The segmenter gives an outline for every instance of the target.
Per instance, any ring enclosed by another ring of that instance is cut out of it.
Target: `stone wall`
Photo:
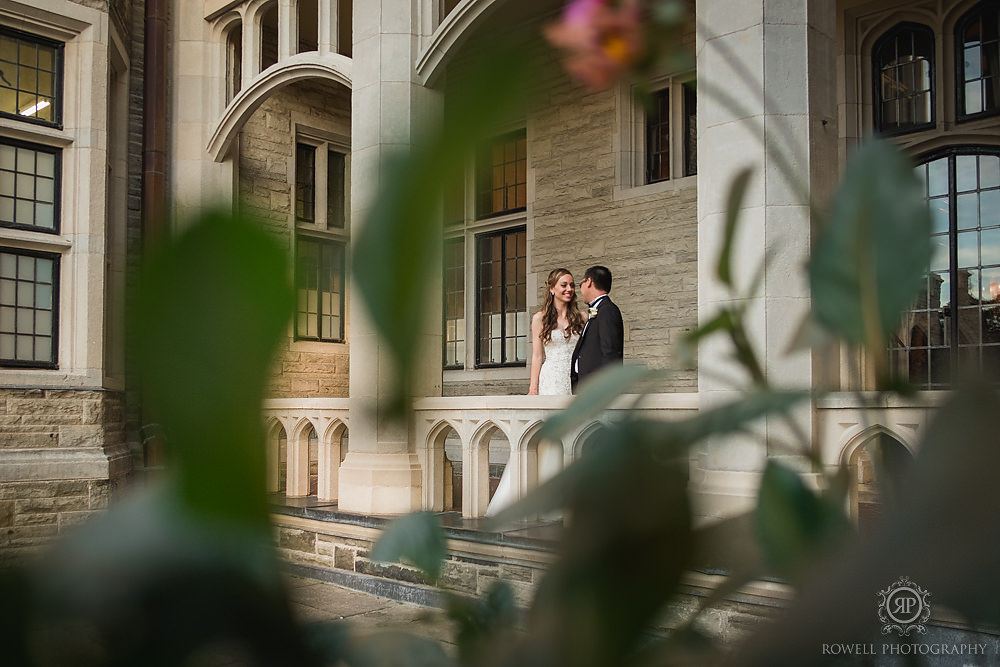
[[[280,241],[292,257],[294,184],[293,173],[295,134],[297,124],[343,137],[350,137],[350,94],[345,88],[317,82],[292,84],[273,95],[248,120],[239,138],[239,202],[242,209],[259,219]],[[303,397],[346,397],[348,393],[348,344],[294,341],[290,327],[288,337],[280,345],[269,388],[269,396],[276,398]],[[349,338],[349,323],[344,330]]]
[[[668,392],[697,391],[697,372],[693,362],[679,362],[679,343],[697,323],[697,177],[688,177],[646,188],[619,187],[625,177],[617,172],[616,138],[623,134],[618,124],[631,117],[616,90],[586,93],[568,79],[556,62],[539,63],[540,80],[528,94],[524,115],[527,134],[528,180],[529,285],[537,285],[537,294],[528,294],[529,312],[534,312],[543,301],[546,276],[556,266],[570,269],[578,285],[586,268],[599,263],[611,269],[614,278],[611,296],[622,311],[625,327],[625,361],[671,370],[667,378],[652,390]],[[528,368],[521,379],[490,379],[470,379],[466,373],[445,374],[444,395],[505,394],[527,393]]]
[[[106,508],[109,502],[127,483],[133,465],[124,440],[123,394],[96,390],[0,389],[0,563],[13,561],[45,544],[69,527]]]
[[[391,581],[421,584],[428,583],[420,570],[406,565],[373,561],[370,557],[371,550],[380,533],[380,528],[281,516],[275,516],[276,543],[283,558],[290,563],[324,569],[372,576]],[[484,596],[497,580],[503,580],[510,586],[517,603],[523,607],[529,604],[552,556],[548,551],[471,541],[461,543],[461,550],[452,548],[443,565],[441,586],[450,591],[471,596]]]
[[[649,194],[622,193],[615,188],[617,180],[614,144],[620,112],[614,91],[586,94],[561,76],[539,97],[528,123],[529,165],[536,175],[533,215],[534,234],[530,266],[534,269],[541,303],[547,272],[560,265],[570,269],[579,284],[587,267],[597,264],[605,265],[613,272],[612,298],[621,309],[625,326],[624,359],[658,368],[669,368],[677,361],[678,343],[697,323],[697,177],[680,179]],[[697,389],[697,374],[692,365],[676,369],[660,388],[664,391],[689,391]]]

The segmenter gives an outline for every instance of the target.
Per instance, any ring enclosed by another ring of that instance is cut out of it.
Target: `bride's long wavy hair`
[[[557,268],[552,270],[548,276],[546,283],[547,288],[542,306],[542,323],[541,338],[543,345],[551,340],[552,333],[558,326],[558,313],[554,304],[554,298],[553,291],[560,278],[565,275],[572,275],[566,268]],[[567,317],[569,324],[567,333],[573,333],[578,334],[582,333],[584,322],[582,314],[579,309],[575,293],[574,298],[567,305]]]

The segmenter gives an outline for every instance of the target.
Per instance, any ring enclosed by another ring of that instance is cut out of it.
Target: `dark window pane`
[[[56,341],[58,310],[58,280],[59,256],[9,249],[0,250],[0,323],[0,365],[55,368],[57,359]]]
[[[957,85],[960,115],[969,116],[1000,109],[997,80],[1000,75],[1000,43],[997,36],[1000,13],[992,3],[981,3],[958,21],[955,38],[960,80]]]
[[[669,110],[670,102],[669,89],[664,89],[654,93],[649,111],[646,116],[646,184],[670,179],[670,117]]]
[[[444,287],[445,291],[444,326],[444,366],[450,368],[464,367],[464,356],[459,357],[459,350],[464,355],[465,328],[464,311],[465,292],[464,287],[464,239],[446,240],[444,250]]]
[[[58,124],[61,118],[61,93],[59,87],[62,59],[62,44],[11,30],[2,29],[0,36],[0,113],[22,120],[38,121],[51,125]]]
[[[922,389],[949,388],[956,371],[983,373],[995,382],[1000,382],[993,365],[994,353],[985,354],[985,345],[1000,344],[1000,298],[1000,219],[995,210],[1000,199],[1000,158],[995,154],[957,152],[916,167],[925,182],[933,218],[932,255],[926,287],[902,319],[901,327],[890,346],[894,367]]]
[[[305,222],[315,222],[315,192],[316,180],[315,161],[316,151],[315,147],[299,142],[296,146],[296,219]]]
[[[60,154],[57,149],[29,144],[0,141],[0,225],[27,228],[50,232],[58,232],[58,222]]]
[[[327,196],[327,227],[332,228],[344,228],[346,215],[346,158],[344,154],[334,151],[328,151]]]
[[[877,42],[873,52],[874,75],[877,82],[878,99],[876,124],[882,131],[904,131],[933,122],[933,114],[931,93],[933,88],[933,33],[924,26],[905,24],[890,31]]]
[[[518,342],[519,336],[525,336],[518,323],[527,316],[526,303],[526,281],[520,267],[526,266],[526,232],[523,228],[479,235],[476,242],[479,280],[478,298],[476,306],[478,315],[478,351],[477,364],[482,365],[522,365],[526,360],[526,346]]]
[[[477,216],[481,218],[521,210],[526,206],[526,165],[527,161],[525,133],[523,130],[499,138],[491,145],[480,151],[477,167],[476,183],[477,191]]]
[[[344,247],[342,243],[299,235],[297,243],[296,282],[298,308],[296,320],[296,338],[341,343],[344,339]]]

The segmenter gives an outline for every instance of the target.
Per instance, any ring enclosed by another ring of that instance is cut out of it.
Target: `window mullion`
[[[957,161],[955,155],[951,155],[948,160],[949,198],[949,286],[950,313],[949,332],[950,337],[949,354],[949,361],[953,378],[958,369],[959,314],[958,287],[958,207],[957,184]]]

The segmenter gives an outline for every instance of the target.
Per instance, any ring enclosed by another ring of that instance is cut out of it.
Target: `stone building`
[[[365,555],[383,517],[426,508],[472,519],[483,516],[500,473],[507,467],[519,496],[574,459],[595,425],[584,425],[562,443],[540,443],[537,430],[565,399],[527,396],[530,321],[550,268],[566,266],[578,277],[593,263],[614,271],[613,297],[626,316],[625,358],[671,371],[640,408],[662,420],[688,415],[734,398],[741,373],[715,342],[701,348],[696,362],[678,362],[682,336],[731,298],[714,276],[729,181],[746,166],[755,172],[743,204],[736,283],[747,286],[767,256],[770,266],[746,300],[752,337],[768,376],[784,386],[822,387],[832,392],[793,416],[823,464],[857,469],[854,516],[868,512],[871,443],[888,441],[901,452],[914,451],[938,390],[947,390],[958,358],[990,371],[997,365],[1000,276],[1000,10],[995,2],[932,0],[765,1],[698,0],[679,40],[692,65],[654,78],[652,111],[638,104],[628,84],[590,93],[572,83],[540,36],[562,3],[489,0],[32,0],[0,0],[0,73],[21,72],[16,82],[0,79],[0,520],[5,551],[27,547],[95,508],[142,463],[138,412],[126,391],[121,312],[131,263],[156,226],[142,208],[165,196],[173,222],[220,203],[256,213],[286,248],[296,270],[299,308],[280,351],[263,416],[268,430],[269,488],[287,507],[275,515],[279,542],[290,560],[331,571],[379,572]],[[439,317],[420,336],[425,351],[413,421],[401,427],[377,419],[389,399],[386,354],[350,280],[351,247],[377,194],[379,167],[394,149],[419,143],[422,126],[445,122],[449,100],[479,42],[515,28],[532,27],[543,58],[531,102],[489,131],[492,139],[471,153],[457,193],[443,206],[444,266],[430,288],[441,295]],[[934,255],[924,298],[910,311],[892,346],[896,367],[926,391],[863,418],[854,391],[873,388],[872,368],[845,349],[787,352],[811,302],[804,269],[812,239],[809,208],[782,169],[786,159],[808,194],[821,202],[836,184],[854,145],[874,131],[890,137],[908,153],[923,176],[935,220]],[[725,517],[750,506],[769,452],[761,437],[708,442],[691,456],[690,484],[701,518]],[[499,575],[518,583],[524,596],[549,557],[544,547],[481,535],[456,547],[455,579],[472,592]],[[165,64],[163,105],[149,98],[150,52]],[[758,432],[779,441],[788,425],[766,419]],[[157,118],[165,128],[160,149],[153,143]]]

